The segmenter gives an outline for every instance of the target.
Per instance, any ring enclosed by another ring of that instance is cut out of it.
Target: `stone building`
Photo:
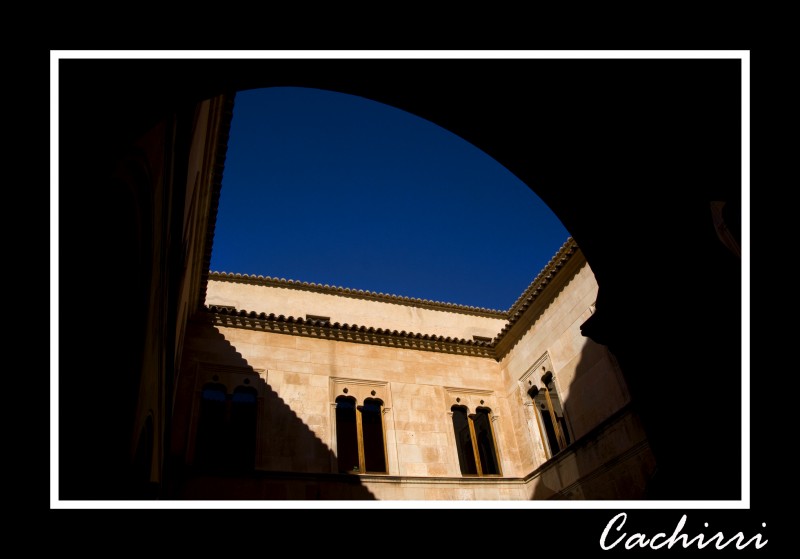
[[[180,494],[181,498],[295,499],[527,499],[550,498],[641,499],[655,464],[640,421],[629,405],[629,395],[613,354],[581,334],[580,327],[593,313],[598,285],[578,246],[570,238],[508,311],[498,311],[288,280],[212,272],[208,279],[205,311],[192,320],[187,332],[175,410],[174,451],[181,461]]]

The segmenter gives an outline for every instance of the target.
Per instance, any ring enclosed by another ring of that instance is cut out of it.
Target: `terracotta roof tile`
[[[305,320],[301,317],[278,315],[213,306],[204,307],[217,325],[258,330],[270,332],[305,336],[361,343],[366,343],[413,349],[470,355],[479,357],[494,358],[494,343],[456,338],[370,327],[368,329],[364,326]]]
[[[268,276],[233,273],[222,271],[211,271],[208,276],[209,280],[223,281],[306,290],[335,295],[339,295],[382,302],[429,308],[436,310],[463,313],[484,316],[494,318],[506,318],[506,311],[429,300],[365,290],[348,288],[282,278],[276,278]]]

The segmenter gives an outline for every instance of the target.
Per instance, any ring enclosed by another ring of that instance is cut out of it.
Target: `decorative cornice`
[[[211,280],[295,289],[381,302],[400,304],[437,310],[495,318],[506,319],[509,314],[505,311],[443,302],[358,289],[349,288],[296,280],[257,275],[211,271],[207,277]]]
[[[494,395],[494,391],[491,390],[457,387],[443,386],[444,390],[448,393],[457,394],[464,394],[482,396],[490,396]]]
[[[235,309],[229,306],[217,306],[203,307],[212,315],[215,325],[349,342],[490,358],[499,361],[509,350],[532,322],[533,307],[540,308],[536,303],[540,301],[544,292],[550,292],[552,285],[559,286],[570,278],[562,278],[562,271],[567,267],[575,271],[584,260],[572,257],[581,251],[570,237],[512,307],[512,314],[463,306],[318,284],[260,276],[219,272],[210,272],[208,278],[212,280],[291,288],[338,294],[357,298],[388,301],[415,306],[426,306],[439,309],[508,319],[507,322],[492,342],[478,341],[355,325],[334,323],[328,321],[308,320],[298,317],[261,313]]]
[[[548,351],[545,351],[543,355],[536,360],[526,371],[518,380],[518,382],[522,383],[530,377],[536,372],[540,366],[549,361],[550,357]]]
[[[552,286],[562,286],[575,273],[581,264],[585,262],[585,258],[574,259],[574,255],[581,254],[576,243],[570,238],[521,296],[509,312],[508,321],[492,342],[497,352],[496,356],[499,361],[533,323],[536,308],[544,308],[540,304],[543,293],[547,292],[551,300],[558,292],[552,292]],[[562,273],[566,267],[571,271],[566,277]]]
[[[566,241],[548,263],[514,303],[506,313],[506,318],[510,318],[516,314],[523,306],[528,306],[538,294],[559,268],[561,268],[578,248],[577,244],[571,236]]]
[[[403,349],[440,352],[445,353],[495,359],[494,348],[492,344],[460,338],[455,338],[363,326],[317,321],[308,321],[298,317],[251,312],[210,306],[206,308],[216,326],[229,327],[347,342],[360,343]]]

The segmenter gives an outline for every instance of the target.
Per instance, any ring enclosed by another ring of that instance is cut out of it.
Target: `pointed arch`
[[[378,398],[366,398],[362,405],[357,405],[357,401],[354,397],[341,395],[336,398],[336,432],[338,468],[340,473],[388,473],[387,462],[386,443],[383,420],[384,402]]]
[[[466,476],[487,476],[502,475],[497,453],[491,418],[491,409],[487,407],[478,407],[474,413],[470,414],[467,406],[453,405],[451,409],[454,432],[461,473]]]

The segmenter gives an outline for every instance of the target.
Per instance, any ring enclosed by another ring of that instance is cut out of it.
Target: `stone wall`
[[[307,314],[329,317],[331,322],[426,334],[433,334],[472,340],[474,335],[493,338],[505,324],[505,319],[498,316],[483,316],[461,312],[434,309],[394,302],[364,299],[359,297],[310,291],[294,287],[278,287],[227,281],[209,280],[206,301],[208,305],[227,305],[242,310],[305,318]]]
[[[600,476],[596,471],[608,459],[630,451],[635,448],[643,449],[645,437],[638,418],[631,420],[636,428],[608,431],[601,437],[591,432],[625,408],[630,398],[615,358],[606,348],[583,336],[579,328],[593,313],[598,287],[589,266],[583,261],[572,276],[553,286],[558,293],[539,306],[528,309],[531,324],[499,362],[502,379],[518,446],[517,460],[521,470],[528,472],[543,468],[547,472],[538,477],[532,494],[537,498],[550,498],[557,495],[586,475]],[[526,392],[532,384],[542,388],[541,376],[547,371],[552,371],[557,392],[564,407],[571,442],[586,444],[586,438],[591,439],[594,454],[569,448],[556,456],[551,456],[544,443],[532,401]],[[652,471],[652,457],[648,446],[642,463],[636,461],[628,475],[634,488],[643,489],[646,478]],[[612,492],[601,492],[606,499]]]
[[[598,290],[592,272],[578,252],[533,304],[525,308],[514,329],[505,331],[504,354],[495,358],[326,339],[321,336],[284,334],[259,327],[257,321],[214,322],[213,312],[194,321],[185,346],[185,371],[182,384],[185,422],[176,422],[187,464],[191,464],[200,390],[209,382],[222,382],[229,392],[245,383],[259,390],[256,472],[238,482],[192,476],[185,487],[185,498],[204,498],[223,487],[246,498],[278,498],[463,499],[637,498],[654,466],[642,427],[628,405],[629,397],[612,354],[580,334],[580,325],[591,315]],[[207,304],[289,316],[329,316],[331,321],[471,338],[472,334],[495,338],[510,322],[499,318],[311,291],[300,288],[211,279],[208,284]],[[382,401],[387,469],[386,474],[340,474],[337,461],[336,397],[354,397],[359,405],[370,397]],[[461,475],[451,408],[465,405],[469,413],[488,407],[501,475],[468,478]],[[544,447],[527,387],[539,383],[544,370],[551,370],[567,416],[571,445],[554,456]]]

